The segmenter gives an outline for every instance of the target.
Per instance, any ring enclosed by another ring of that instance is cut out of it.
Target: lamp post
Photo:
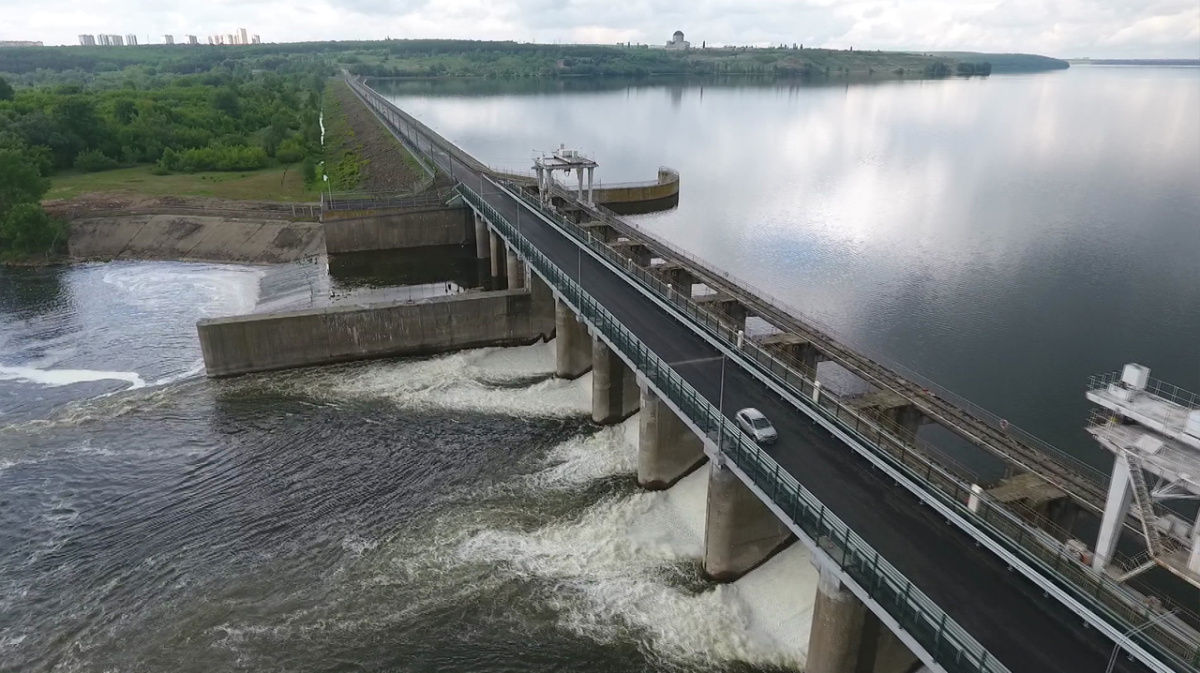
[[[725,420],[723,408],[725,377],[725,372],[726,354],[722,351],[721,358],[721,364],[718,407],[720,422],[718,440],[718,450],[723,452],[723,431]]]
[[[1172,610],[1167,612],[1163,613],[1139,626],[1133,628],[1126,632],[1117,640],[1107,666],[1105,673],[1111,673],[1115,665],[1119,653],[1121,649],[1129,640],[1131,636],[1141,632],[1173,615],[1176,611]]]

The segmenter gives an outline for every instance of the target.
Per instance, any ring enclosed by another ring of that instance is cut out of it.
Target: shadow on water
[[[473,250],[466,246],[453,245],[397,250],[344,253],[329,256],[328,272],[336,288],[343,289],[422,285],[449,282],[465,288],[482,288],[486,271],[481,275],[481,266],[474,257]]]

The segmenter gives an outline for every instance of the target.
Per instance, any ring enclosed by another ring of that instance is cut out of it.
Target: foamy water
[[[124,381],[130,384],[129,389],[136,389],[146,385],[145,381],[135,372],[121,372],[75,369],[40,369],[31,367],[9,366],[0,365],[0,380],[9,380],[22,381],[50,387],[56,387],[70,385],[78,383],[110,380]]]
[[[362,552],[364,563],[382,563],[384,569],[372,582],[387,582],[391,572],[415,582],[431,582],[476,568],[491,568],[488,583],[503,584],[506,577],[557,586],[550,599],[560,628],[601,643],[636,642],[650,657],[667,666],[739,661],[764,666],[803,667],[817,578],[806,548],[794,545],[734,584],[713,586],[698,579],[703,552],[708,476],[706,466],[664,492],[631,491],[606,496],[564,518],[548,513],[551,522],[532,529],[497,510],[463,511],[445,517],[426,538],[404,535],[388,544],[359,540],[345,543]],[[310,372],[277,383],[285,390],[300,391],[335,404],[356,400],[386,400],[398,409],[446,409],[522,417],[585,416],[590,413],[590,374],[572,382],[553,379],[554,343],[515,348],[474,350],[417,361],[401,361],[349,368],[333,376]],[[574,436],[552,447],[542,459],[543,466],[501,489],[517,498],[544,505],[546,494],[576,492],[602,481],[636,474],[638,419],[636,415],[621,424]],[[426,549],[420,559],[410,556],[413,546]]]
[[[590,426],[591,375],[570,382],[554,378],[554,344],[472,350],[430,358],[362,363],[207,382],[196,354],[124,368],[103,365],[171,351],[174,341],[193,341],[195,316],[246,310],[252,306],[256,272],[154,270],[144,274],[114,265],[101,278],[130,322],[98,335],[95,350],[85,353],[58,332],[42,341],[42,357],[0,367],[0,380],[54,392],[81,383],[111,381],[122,386],[57,404],[47,416],[12,420],[0,435],[19,449],[0,457],[0,477],[37,470],[89,471],[103,464],[107,480],[151,465],[169,475],[180,460],[179,491],[199,499],[248,496],[221,490],[243,460],[276,460],[257,489],[294,488],[271,483],[299,478],[308,455],[345,432],[366,452],[391,444],[386,428],[373,435],[368,428],[429,418],[480,429],[517,421],[519,427],[553,427],[562,439],[532,451],[497,436],[496,453],[515,456],[505,475],[489,478],[434,508],[431,519],[367,530],[337,518],[328,524],[337,558],[317,587],[293,584],[291,567],[249,576],[234,573],[217,580],[194,609],[181,598],[200,590],[194,572],[176,577],[171,564],[194,558],[169,546],[124,567],[116,560],[102,583],[75,587],[78,604],[120,612],[132,625],[164,609],[181,609],[181,629],[193,621],[200,641],[190,655],[215,667],[254,668],[271,656],[315,639],[404,632],[457,605],[514,601],[511,629],[532,629],[542,614],[551,613],[554,631],[618,650],[631,644],[660,670],[705,670],[739,661],[755,666],[802,666],[816,577],[803,548],[796,545],[738,582],[717,587],[700,579],[708,473],[702,468],[663,493],[635,489],[638,418],[605,428]],[[23,563],[48,563],[89,526],[96,499],[60,485],[23,501],[43,532],[28,541]],[[122,630],[106,617],[99,625],[83,612],[53,616],[52,628],[79,629],[79,643],[107,649]],[[154,505],[176,513],[167,521],[148,511],[137,524],[166,528],[164,541],[206,525],[166,491]],[[24,629],[0,634],[0,649],[25,656],[42,646]],[[146,350],[157,332],[137,329],[136,320],[171,314],[157,329],[169,337],[154,350]],[[177,441],[135,441],[120,428],[153,433],[158,426],[179,434]],[[316,444],[278,442],[279,423],[298,426]],[[251,610],[221,595],[263,592],[264,607]],[[111,602],[136,586],[154,599],[144,606]],[[172,313],[182,287],[203,297],[197,306]],[[231,423],[238,433],[253,433],[251,443],[231,444],[221,435]],[[132,637],[145,652],[161,647],[150,629]],[[261,552],[248,540],[219,540],[249,555]],[[253,406],[261,398],[284,400],[291,412]],[[8,593],[4,609],[22,609],[22,592]],[[380,468],[394,470],[409,458],[381,458]],[[107,307],[99,300],[79,310],[98,317]],[[87,659],[78,652],[63,660],[69,668]],[[213,626],[208,611],[228,610]],[[31,580],[14,576],[14,591]],[[140,572],[154,579],[132,584]],[[281,509],[279,522],[293,518]]]

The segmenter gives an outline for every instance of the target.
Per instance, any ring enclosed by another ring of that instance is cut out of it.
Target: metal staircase
[[[1130,479],[1133,487],[1135,513],[1142,523],[1142,527],[1151,557],[1160,557],[1163,553],[1163,545],[1157,525],[1157,517],[1153,508],[1153,503],[1146,482],[1140,457],[1134,451],[1124,450],[1123,456],[1130,475]]]

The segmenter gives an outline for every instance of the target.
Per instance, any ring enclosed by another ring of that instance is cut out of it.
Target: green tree
[[[30,160],[24,152],[12,148],[0,150],[0,218],[4,217],[10,209],[21,203],[38,203],[50,186],[50,181],[40,175],[36,162]]]
[[[0,257],[8,258],[23,257],[33,254],[49,254],[65,241],[63,224],[49,217],[40,205],[40,200],[49,188],[49,181],[38,173],[37,163],[17,148],[0,149]]]
[[[240,117],[241,108],[237,92],[229,87],[222,87],[213,92],[212,99],[212,107],[216,110],[224,113],[234,118]]]
[[[124,125],[128,125],[137,115],[137,105],[133,100],[127,99],[118,99],[114,105],[114,117],[119,124]]]
[[[8,210],[0,220],[0,256],[10,257],[23,257],[33,255],[52,255],[65,243],[66,229],[63,223],[50,217],[38,202],[26,202],[17,204]]]
[[[4,78],[0,77],[0,100],[12,100],[14,97],[14,91],[12,87]]]
[[[311,157],[305,157],[302,164],[301,172],[304,183],[308,188],[312,188],[316,181],[316,176],[315,163]]]

